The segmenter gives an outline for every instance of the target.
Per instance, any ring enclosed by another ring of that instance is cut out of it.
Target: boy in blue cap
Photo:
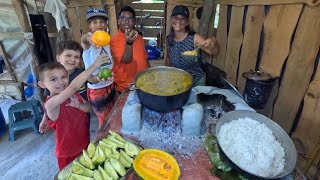
[[[102,47],[97,47],[91,40],[92,34],[98,30],[102,31],[106,31],[108,18],[104,10],[98,9],[93,8],[88,10],[86,16],[87,21],[90,31],[82,36],[81,40],[81,44],[84,50],[83,53],[83,58],[84,64],[86,69],[92,65],[95,61],[99,55],[104,54],[109,58],[109,62],[105,64],[102,68],[106,68],[113,69],[113,60],[111,54],[110,47],[109,45]],[[115,89],[112,77],[104,81],[99,81],[97,84],[87,83],[87,87],[88,99],[91,103],[94,111],[98,118],[99,122],[99,128],[100,128],[111,110],[113,106],[115,97]],[[99,68],[92,73],[92,75],[97,75],[99,71]]]

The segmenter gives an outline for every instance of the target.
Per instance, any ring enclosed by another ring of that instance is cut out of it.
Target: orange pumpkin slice
[[[138,176],[145,180],[176,180],[179,178],[180,174],[180,169],[177,162],[174,158],[174,157],[167,153],[166,152],[154,149],[145,149],[147,150],[142,150],[135,158],[133,162],[133,167],[135,171]]]

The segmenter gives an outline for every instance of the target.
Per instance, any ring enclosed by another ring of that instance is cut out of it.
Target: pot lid
[[[255,71],[251,70],[248,72],[243,73],[243,75],[242,76],[248,79],[255,80],[263,81],[267,81],[271,79],[272,78],[270,74],[262,72],[263,71]]]

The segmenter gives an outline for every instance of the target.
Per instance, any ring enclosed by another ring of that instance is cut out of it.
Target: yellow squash
[[[135,171],[138,176],[145,180],[176,180],[179,178],[180,174],[180,169],[174,157],[167,153],[166,152],[154,149],[149,149],[145,150],[142,150],[135,158],[133,162],[133,167]]]

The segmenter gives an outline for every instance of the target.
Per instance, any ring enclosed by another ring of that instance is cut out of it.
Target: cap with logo
[[[179,6],[175,6],[172,12],[171,16],[175,16],[180,15],[186,17],[184,18],[189,18],[189,11],[187,7],[182,5],[177,5]]]
[[[90,18],[98,16],[106,18],[107,21],[108,19],[108,17],[105,11],[101,9],[98,9],[95,8],[87,10],[86,18],[87,22]]]

